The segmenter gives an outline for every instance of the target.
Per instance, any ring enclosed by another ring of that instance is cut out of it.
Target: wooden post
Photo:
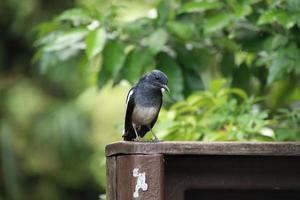
[[[118,156],[117,161],[117,189],[118,187],[117,196],[117,200],[129,200],[133,199],[140,200],[164,200],[164,171],[163,156],[158,154],[154,155],[124,155]]]
[[[108,200],[117,200],[117,187],[116,164],[116,156],[110,156],[112,157],[107,157],[106,162],[106,169],[107,185],[106,189],[107,197]]]
[[[106,146],[108,184],[107,189],[107,196],[109,200],[180,200],[194,200],[198,199],[205,200],[235,199],[246,200],[252,199],[259,200],[267,200],[300,199],[300,143],[294,142],[282,143],[284,142],[163,142],[155,143],[133,142],[119,142]]]
[[[153,155],[126,155],[112,156],[107,158],[107,196],[108,200],[164,200],[164,162],[163,155],[159,154],[155,154]]]

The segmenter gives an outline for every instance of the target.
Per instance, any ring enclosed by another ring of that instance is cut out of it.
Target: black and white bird
[[[158,139],[154,132],[153,133],[152,128],[156,122],[162,103],[162,94],[165,90],[169,91],[167,86],[168,82],[167,76],[162,72],[158,70],[153,70],[142,77],[134,87],[132,87],[128,93],[126,101],[127,105],[125,120],[125,128],[124,132],[123,137],[125,141],[130,141],[134,140],[138,141],[142,137],[150,130],[156,142]]]

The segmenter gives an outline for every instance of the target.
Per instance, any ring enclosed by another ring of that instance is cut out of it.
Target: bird
[[[132,87],[129,91],[127,95],[126,101],[127,107],[126,109],[125,120],[123,138],[126,141],[140,141],[141,138],[145,136],[146,133],[150,131],[152,134],[154,141],[159,141],[156,135],[152,130],[153,127],[157,120],[162,103],[163,91],[169,91],[168,85],[168,78],[162,71],[158,70],[153,70],[147,73],[143,76],[139,80],[136,85]]]

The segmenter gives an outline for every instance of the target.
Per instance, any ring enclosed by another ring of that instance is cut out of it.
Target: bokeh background
[[[104,148],[106,144],[121,140],[126,94],[129,89],[145,72],[157,68],[168,74],[171,93],[164,96],[164,105],[155,129],[161,139],[167,140],[232,141],[298,141],[300,137],[300,33],[300,1],[296,0],[189,0],[125,0],[121,1],[99,0],[22,0],[1,0],[0,6],[0,199],[25,200],[46,199],[105,199],[105,165]]]

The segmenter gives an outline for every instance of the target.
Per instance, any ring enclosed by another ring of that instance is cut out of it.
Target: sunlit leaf
[[[237,4],[235,4],[234,7],[235,12],[235,16],[237,16],[239,18],[243,18],[252,13],[252,7],[248,5],[244,4],[243,5]]]
[[[213,80],[210,85],[210,90],[212,93],[216,93],[215,94],[223,88],[227,82],[225,79],[216,79],[218,80]]]
[[[227,90],[229,91],[227,92],[234,94],[239,95],[237,96],[244,98],[242,99],[247,100],[248,96],[246,92],[241,89],[237,88],[231,88]]]
[[[257,23],[259,25],[260,25],[268,23],[272,23],[275,19],[276,21],[276,15],[274,11],[267,11],[263,13],[260,17]]]
[[[235,53],[235,63],[238,67],[239,66],[244,63],[249,66],[251,66],[255,58],[255,55],[252,53],[247,52],[243,51],[240,51]]]
[[[162,50],[165,45],[166,44],[168,39],[168,35],[166,31],[162,28],[159,28],[148,37],[144,39],[143,44],[149,47],[149,48],[153,55],[154,54],[155,54]]]
[[[119,72],[122,67],[126,57],[124,44],[117,40],[112,40],[107,42],[103,51],[103,61],[102,68],[106,70],[104,71],[107,71],[111,77],[107,77],[108,79],[116,76]]]
[[[275,54],[270,67],[269,69],[268,82],[269,84],[280,79],[286,75],[288,73],[293,71],[299,74],[300,72],[300,52],[297,46],[291,43],[288,47],[281,49]]]
[[[175,34],[175,35],[181,39],[186,40],[191,39],[193,37],[195,30],[194,24],[192,23],[187,22],[183,21],[170,21],[167,25],[167,26],[171,33]]]
[[[271,11],[267,11],[263,14],[262,14],[258,20],[257,24],[259,25],[268,24],[272,24],[273,22],[277,22],[284,27],[288,28],[292,28],[295,24],[295,22],[293,19],[293,15],[288,15],[286,12],[278,10],[269,10]]]
[[[78,8],[73,8],[75,9],[70,9],[65,11],[56,18],[56,20],[61,21],[70,21],[74,26],[78,26],[82,24],[86,24],[91,22],[92,20],[91,16],[90,15],[87,10],[82,9]]]
[[[217,14],[207,19],[204,25],[204,33],[209,34],[207,33],[212,33],[221,29],[228,25],[234,18],[234,16],[232,14],[224,12],[221,12],[223,13]]]
[[[75,30],[69,31],[57,33],[57,34],[53,36],[52,41],[49,40],[47,44],[43,49],[45,50],[43,51],[51,52],[70,49],[76,50],[79,49],[84,49],[85,47],[84,41],[83,41],[88,32],[84,29],[77,29]]]
[[[227,5],[232,9],[233,9],[235,17],[238,19],[245,19],[246,16],[252,13],[252,10],[251,3],[254,3],[252,2],[247,0],[243,1],[235,0],[227,0]]]
[[[218,9],[222,7],[223,7],[223,3],[215,1],[216,2],[203,1],[201,2],[190,2],[183,4],[179,11],[180,13],[191,12],[201,12],[212,9]]]
[[[85,40],[86,46],[86,53],[88,58],[90,59],[97,55],[98,54],[102,51],[105,45],[106,35],[105,30],[104,28],[100,28],[90,32],[87,36]]]

